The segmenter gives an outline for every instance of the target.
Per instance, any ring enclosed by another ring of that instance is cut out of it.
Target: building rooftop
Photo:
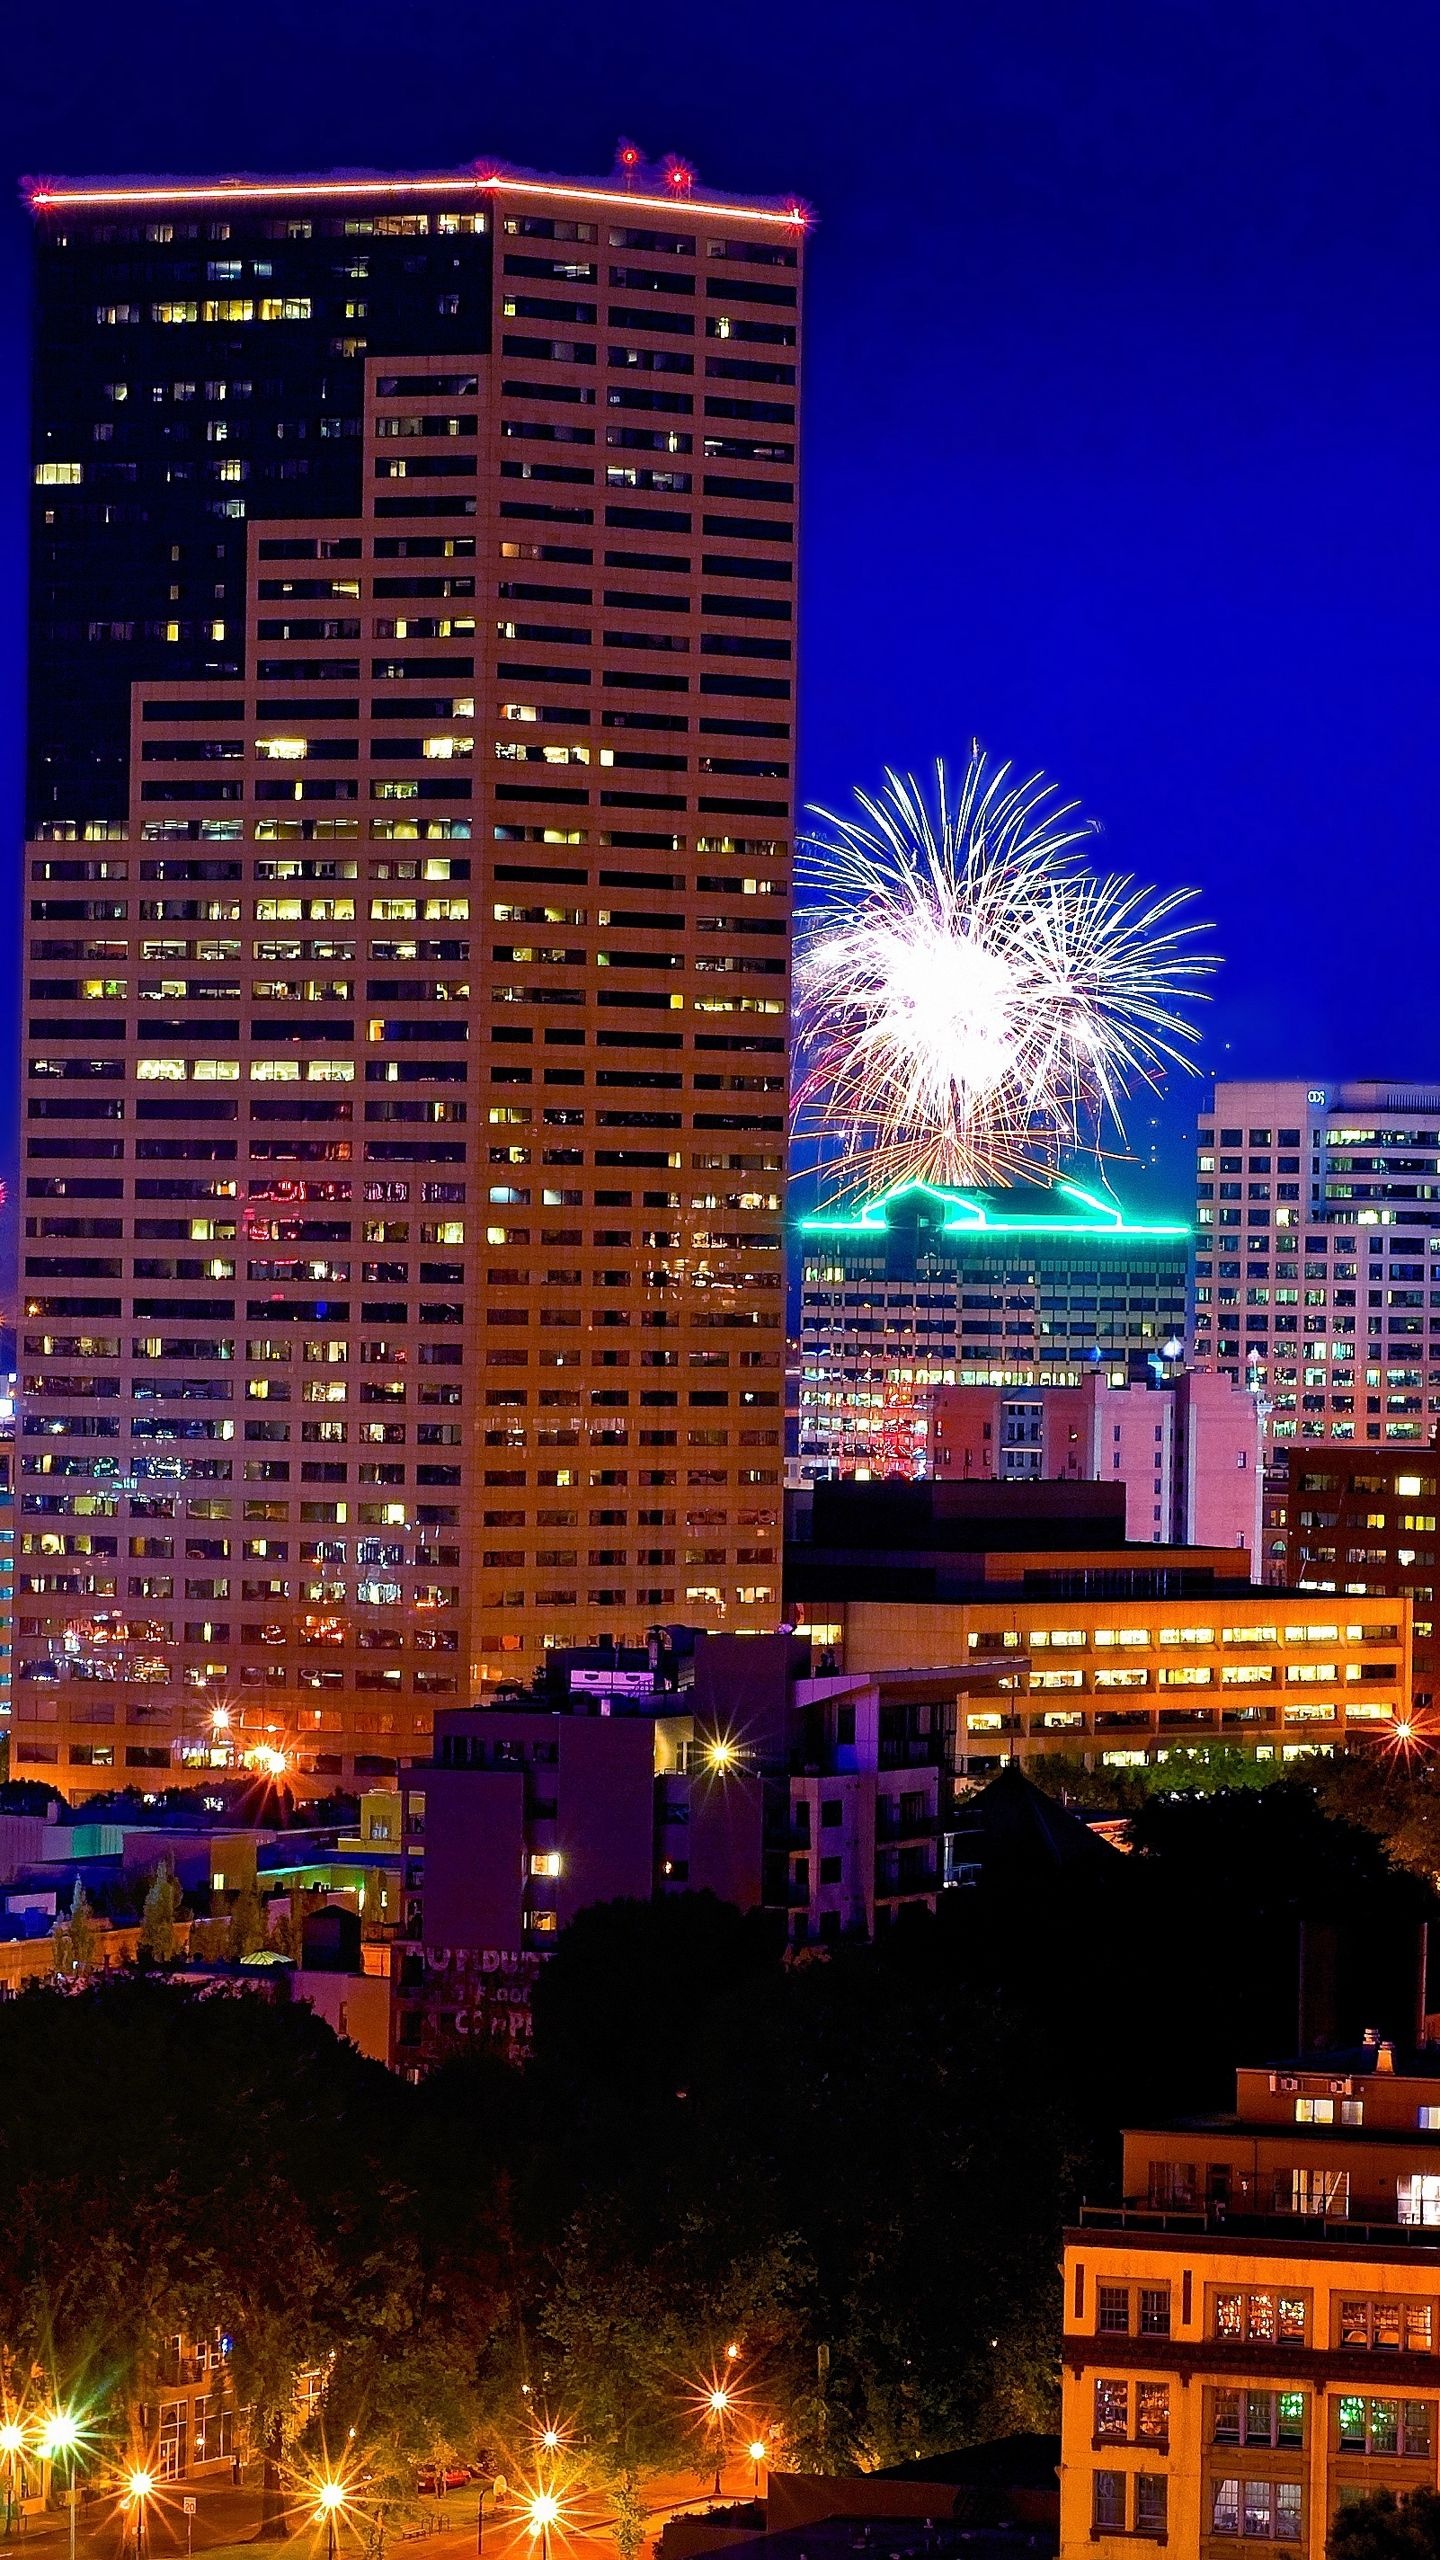
[[[1089,1824],[1037,1787],[1015,1766],[1004,1770],[956,1809],[956,1861],[1014,1874],[1016,1870],[1053,1869],[1109,1864],[1119,1853],[1110,1843],[1098,1837]]]
[[[1004,1550],[1126,1548],[1126,1498],[1123,1484],[1065,1479],[1001,1482],[989,1479],[841,1479],[820,1477],[810,1491],[787,1497],[787,1535],[795,1542],[811,1546],[914,1555],[919,1551],[982,1555]]]
[[[634,146],[621,143],[610,177],[585,178],[512,167],[490,155],[440,171],[383,171],[365,168],[290,173],[248,172],[203,177],[148,174],[33,178],[22,187],[31,212],[39,216],[65,212],[238,202],[253,203],[455,196],[458,188],[470,187],[478,196],[561,197],[618,208],[633,204],[680,214],[718,211],[737,214],[803,234],[809,223],[809,211],[796,197],[740,197],[701,186],[689,164],[672,153],[658,163],[646,162]]]
[[[1271,2074],[1354,2078],[1365,2076],[1382,2078],[1430,2080],[1440,2078],[1440,2045],[1401,2047],[1376,2033],[1355,2046],[1314,2048],[1302,2055],[1241,2067],[1241,2071],[1261,2070]]]
[[[944,1236],[991,1234],[1071,1241],[1133,1236],[1184,1242],[1191,1232],[1185,1221],[1137,1219],[1116,1202],[1065,1179],[1050,1185],[1026,1184],[990,1189],[960,1189],[918,1181],[902,1184],[874,1197],[806,1215],[797,1222],[803,1237],[884,1237],[894,1225],[921,1224]]]

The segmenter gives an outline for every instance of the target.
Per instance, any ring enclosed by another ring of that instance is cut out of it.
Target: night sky
[[[577,173],[608,170],[617,135],[681,153],[717,188],[802,193],[818,212],[809,270],[801,796],[833,802],[894,764],[963,754],[972,736],[1026,768],[1042,765],[1104,823],[1103,854],[1163,885],[1197,885],[1228,962],[1206,1025],[1205,1063],[1234,1072],[1437,1074],[1431,891],[1436,854],[1437,517],[1440,18],[1416,4],[1363,12],[1330,0],[1029,0],[886,0],[724,0],[724,6],[456,6],[456,0],[212,0],[80,1],[11,18],[0,99],[0,162],[19,175],[449,165],[482,155]],[[0,822],[18,895],[28,220],[8,203],[0,215]],[[1161,1172],[1119,1177],[1126,1194],[1185,1203],[1183,1138],[1195,1098],[1183,1085],[1133,1129]],[[5,986],[4,1057],[14,1058],[14,986]]]

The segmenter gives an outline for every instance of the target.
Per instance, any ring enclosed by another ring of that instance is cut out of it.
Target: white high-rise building
[[[1263,1393],[1270,1441],[1427,1442],[1440,1415],[1440,1084],[1361,1082],[1327,1084],[1292,1081],[1217,1082],[1213,1108],[1199,1114],[1197,1162],[1193,1352]]]

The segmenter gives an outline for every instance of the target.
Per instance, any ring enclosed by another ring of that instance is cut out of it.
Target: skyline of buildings
[[[320,1786],[387,1774],[429,1735],[432,1710],[601,1627],[634,1640],[665,1616],[763,1632],[778,1615],[784,1332],[781,1228],[790,901],[796,418],[802,211],[702,195],[682,173],[591,184],[464,172],[375,180],[48,189],[33,202],[40,238],[26,1039],[17,1771],[84,1787],[203,1771],[255,1747]]]
[[[808,699],[879,835],[824,816],[795,875],[804,204],[721,194],[621,143],[608,180],[493,168],[26,183],[37,260],[15,1378],[0,1358],[0,1779],[0,2135],[18,2240],[0,2382],[10,2530],[66,2533],[72,2560],[277,2535],[586,2541],[632,2560],[959,2560],[1340,2549],[1362,2501],[1403,2540],[1440,2500],[1440,2014],[1431,1991],[1440,1430],[1440,1082],[1221,1078],[1200,1092],[1184,1214],[1100,1136],[1199,1035],[1192,898],[1088,863],[1081,804],[999,760],[1038,721],[1098,771],[1112,835],[1276,905],[1295,847],[1195,823],[1238,796],[1162,716],[1128,724],[1138,796],[1105,760],[1106,707],[1243,696],[1244,786],[1295,838],[1245,726],[1265,686],[1204,642],[1243,603],[1244,479],[1210,402],[1198,475],[1113,364],[1123,346],[1191,416],[1201,295],[1160,294],[1182,371],[1136,328],[1105,328],[1107,423],[1085,413],[1084,294],[1034,256],[1002,189],[876,222],[878,302],[845,256],[815,398],[847,473],[812,597]],[[915,462],[916,385],[995,337],[996,280],[1020,320],[957,470]],[[1314,520],[1287,567],[1273,491],[1257,548],[1280,692],[1315,709]],[[945,726],[968,693],[980,728],[961,793],[886,773],[895,836],[860,773],[883,723]],[[1135,186],[1164,98],[1086,153],[1084,77],[1061,119],[1166,274],[1166,191]],[[948,570],[955,505],[995,543],[987,614],[925,618],[926,543]],[[1047,307],[1069,314],[1063,517],[1043,459]],[[1231,1027],[1300,981],[1239,932]],[[1304,837],[1307,923],[1322,912],[1325,828]],[[824,1166],[786,1216],[793,1128]],[[1374,932],[1351,951],[1351,994],[1386,974]],[[740,66],[783,99],[786,43]],[[889,579],[923,607],[900,627],[875,606]],[[304,111],[296,46],[270,118]],[[794,147],[828,109],[816,57]],[[1189,564],[1209,472],[1226,501]],[[413,76],[424,37],[374,56]]]
[[[83,1792],[217,1772],[248,1756],[318,1789],[384,1780],[429,1739],[433,1717],[602,1634],[634,1645],[668,1622],[765,1635],[781,1623],[783,1479],[952,1472],[1005,1477],[1117,1473],[1149,1547],[1247,1545],[1258,1576],[1284,1573],[1282,1453],[1293,1438],[1421,1442],[1440,1411],[1427,1345],[1427,1242],[1440,1237],[1440,1087],[1219,1083],[1198,1121],[1195,1231],[1071,1179],[979,1193],[913,1183],[801,1217],[796,1446],[784,1457],[784,1199],[793,783],[795,509],[803,207],[714,196],[677,163],[590,184],[503,172],[47,187],[32,194],[38,245],[14,1769]],[[1247,1435],[1259,1409],[1273,1466],[1267,1521]]]

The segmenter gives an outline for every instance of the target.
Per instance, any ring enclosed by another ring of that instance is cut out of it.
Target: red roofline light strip
[[[308,198],[347,198],[426,194],[451,194],[470,185],[490,195],[518,195],[625,207],[643,205],[758,222],[794,231],[809,228],[808,209],[796,201],[782,209],[693,196],[689,191],[689,174],[677,165],[671,176],[672,192],[655,193],[605,185],[515,177],[501,170],[458,171],[449,175],[279,180],[222,179],[200,183],[76,186],[35,182],[28,191],[29,208],[36,213],[114,206],[164,206],[235,201],[295,201]]]

